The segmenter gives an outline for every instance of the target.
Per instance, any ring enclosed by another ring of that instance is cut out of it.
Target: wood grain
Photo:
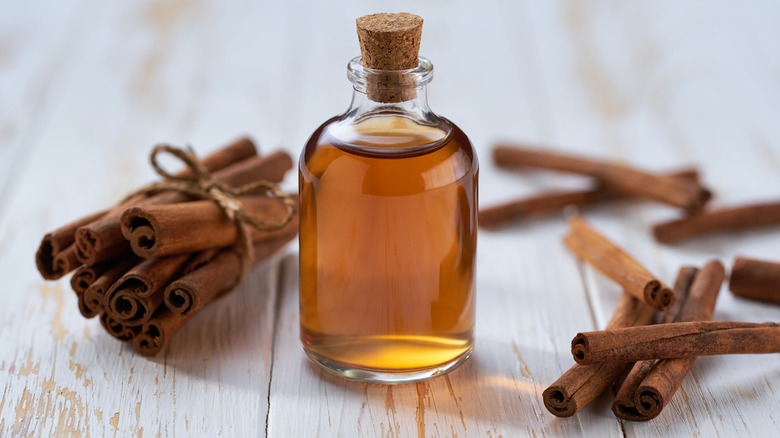
[[[66,280],[44,284],[36,274],[32,255],[42,234],[87,212],[107,207],[128,191],[153,178],[146,156],[154,143],[192,144],[197,152],[245,133],[254,137],[265,152],[281,148],[296,157],[310,134],[321,122],[347,108],[351,88],[344,75],[345,63],[359,52],[353,20],[380,7],[359,2],[219,2],[215,0],[114,2],[5,2],[0,19],[0,279],[0,436],[491,436],[774,436],[780,434],[780,374],[775,357],[715,357],[699,359],[662,415],[648,424],[620,423],[611,415],[608,398],[599,399],[572,419],[556,419],[542,407],[541,391],[573,364],[568,344],[574,334],[603,327],[621,292],[613,283],[571,257],[560,242],[566,226],[560,217],[479,235],[476,346],[473,357],[458,371],[424,383],[392,387],[358,384],[329,377],[307,362],[299,346],[297,320],[297,268],[295,244],[254,271],[244,286],[195,317],[158,359],[144,359],[101,332],[98,321],[82,319]],[[772,2],[669,2],[461,0],[450,2],[403,2],[396,7],[424,17],[421,54],[433,60],[438,74],[429,87],[431,107],[467,131],[482,159],[480,199],[487,205],[549,189],[573,189],[585,186],[580,178],[538,173],[520,176],[497,170],[488,158],[494,140],[512,140],[549,145],[583,155],[606,157],[660,171],[695,163],[717,195],[714,206],[739,204],[776,197],[780,179],[780,58],[774,42],[780,40],[780,8]],[[666,247],[656,245],[648,231],[651,224],[676,217],[676,211],[660,205],[619,202],[589,214],[586,218],[669,283],[680,265],[699,265],[717,256],[728,266],[736,254],[775,259],[780,237],[770,230],[758,230]],[[714,320],[778,321],[780,310],[723,293],[716,308]],[[282,186],[295,191],[296,177],[291,174]]]

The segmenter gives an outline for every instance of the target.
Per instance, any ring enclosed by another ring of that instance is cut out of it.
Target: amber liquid
[[[478,165],[470,141],[454,124],[447,130],[419,125],[400,116],[380,116],[346,128],[337,127],[337,119],[325,123],[309,140],[300,163],[301,220],[300,225],[300,298],[301,336],[305,351],[319,363],[325,362],[339,368],[401,373],[433,369],[465,357],[471,350],[474,336],[477,179]]]

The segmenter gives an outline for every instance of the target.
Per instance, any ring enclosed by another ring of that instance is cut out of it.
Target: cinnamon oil
[[[302,338],[306,351],[337,366],[392,371],[427,369],[447,363],[471,350],[473,340],[474,318],[474,258],[476,242],[476,220],[475,216],[477,169],[470,143],[460,129],[453,125],[449,133],[396,116],[384,116],[338,131],[340,139],[329,133],[329,122],[315,133],[307,146],[300,168],[301,210],[301,235],[308,235],[301,242],[301,318]]]

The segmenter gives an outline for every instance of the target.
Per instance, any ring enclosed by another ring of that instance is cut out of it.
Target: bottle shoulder
[[[433,123],[421,123],[397,114],[377,116],[356,121],[347,114],[334,116],[322,123],[311,135],[307,141],[301,156],[302,160],[318,149],[333,147],[357,155],[392,158],[398,159],[430,154],[445,146],[457,146],[471,159],[477,161],[476,153],[467,135],[454,123],[446,118],[433,115]]]
[[[479,166],[478,157],[476,151],[470,139],[461,128],[454,123],[449,120],[450,119],[442,118],[445,120],[452,126],[452,136],[458,138],[458,143],[463,153],[467,154],[470,160],[475,171],[478,170],[478,164]]]
[[[300,172],[303,179],[324,181],[330,178],[359,177],[364,179],[354,184],[363,184],[367,179],[386,178],[386,184],[392,184],[393,180],[418,180],[428,189],[455,183],[464,178],[475,179],[478,171],[478,160],[471,141],[459,127],[447,119],[439,118],[441,126],[446,126],[446,131],[433,132],[430,126],[412,126],[395,120],[388,128],[381,123],[363,125],[351,133],[352,137],[343,138],[345,130],[340,115],[328,120],[315,130],[303,150],[300,161]],[[376,153],[377,148],[386,149],[381,153]]]

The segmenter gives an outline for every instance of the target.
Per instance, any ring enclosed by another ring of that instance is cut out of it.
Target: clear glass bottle
[[[300,217],[300,310],[301,338],[305,352],[313,361],[333,373],[355,380],[380,383],[400,383],[422,380],[453,369],[468,358],[474,343],[478,160],[469,139],[454,123],[433,113],[428,106],[426,88],[433,76],[432,63],[421,56],[416,69],[385,71],[365,68],[359,56],[348,63],[348,75],[355,91],[348,111],[327,121],[316,130],[306,144],[299,163]],[[392,94],[396,98],[376,99],[376,93]]]

